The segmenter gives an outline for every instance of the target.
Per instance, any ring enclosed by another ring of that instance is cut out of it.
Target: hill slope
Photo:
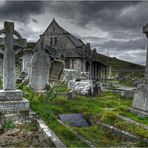
[[[122,60],[115,58],[109,57],[98,53],[97,56],[97,57],[100,61],[102,63],[106,65],[106,66],[110,66],[110,64],[113,68],[114,69],[132,69],[130,70],[134,69],[132,70],[136,69],[139,70],[144,71],[145,66],[144,66],[137,64]]]

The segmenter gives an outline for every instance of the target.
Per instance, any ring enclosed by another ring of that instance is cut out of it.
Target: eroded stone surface
[[[86,80],[81,81],[77,81],[71,80],[70,82],[69,80],[68,87],[69,89],[74,90],[74,91],[83,95],[90,95],[92,93],[93,95],[93,86],[92,81]]]
[[[23,99],[23,92],[20,90],[12,90],[6,91],[4,90],[0,90],[0,101],[15,101]]]
[[[25,99],[18,101],[1,101],[0,104],[0,112],[9,113],[16,113],[23,110],[29,110],[29,101]]]
[[[64,66],[64,62],[61,60],[59,60],[55,59],[55,60],[51,62],[51,66],[49,76],[49,80],[52,80],[50,81],[55,80],[60,80],[61,76],[63,72]]]
[[[34,54],[31,61],[31,66],[29,79],[30,79],[29,85],[32,89],[36,91],[40,91],[44,90],[47,84],[48,84],[49,72],[50,64],[51,66],[50,60],[48,54],[47,55],[44,51],[40,50]]]
[[[17,32],[14,29],[14,23],[10,22],[4,22],[4,29],[2,30],[0,30],[0,35],[3,34],[5,34],[5,38],[0,38],[0,44],[5,46],[5,50],[3,52],[3,57],[4,55],[3,62],[3,89],[6,90],[15,90],[16,88],[16,79],[15,62],[15,56],[20,50],[21,49],[15,50],[14,51],[14,46],[21,47],[25,47],[27,46],[26,41],[25,39],[22,39],[21,35]],[[15,35],[19,38],[18,39],[14,39],[13,36],[14,35]]]
[[[139,110],[146,112],[147,112],[148,115],[148,84],[141,84],[139,85],[138,85],[137,89],[134,95],[134,98],[132,103],[132,107]]]
[[[67,83],[71,80],[76,79],[74,80],[80,79],[80,71],[73,69],[64,69],[64,76],[63,80],[66,84]]]

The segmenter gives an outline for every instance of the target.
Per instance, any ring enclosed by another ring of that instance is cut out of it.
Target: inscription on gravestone
[[[30,80],[29,85],[33,90],[38,92],[46,90],[45,89],[45,88],[48,83],[49,74],[50,64],[50,60],[48,54],[42,50],[38,50],[33,56],[31,61],[30,74]]]

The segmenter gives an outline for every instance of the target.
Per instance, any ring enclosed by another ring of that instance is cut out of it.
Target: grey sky
[[[142,26],[148,22],[148,2],[125,2],[121,1],[111,2],[113,1],[107,2],[100,1],[96,2],[87,1],[81,2],[57,2],[25,1],[6,1],[2,0],[4,1],[0,1],[0,28],[2,28],[4,20],[14,21],[16,27],[24,37],[25,37],[30,41],[38,41],[39,35],[43,33],[50,23],[54,17],[58,23],[69,32],[82,39],[84,43],[90,42],[92,48],[97,48],[98,52],[126,60],[134,62],[141,64],[145,64],[146,54],[146,41],[145,36],[142,32]]]

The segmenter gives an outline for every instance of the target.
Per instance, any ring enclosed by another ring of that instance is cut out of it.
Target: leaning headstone
[[[58,60],[56,59],[51,62],[51,66],[49,74],[49,81],[56,81],[61,79],[61,76],[63,72],[64,66],[64,62],[62,60]]]
[[[87,121],[86,121],[81,113],[77,113],[79,114],[61,114],[58,116],[60,120],[66,124],[67,124],[74,127],[89,127],[89,125]]]
[[[137,89],[134,95],[134,98],[132,103],[132,107],[131,111],[138,114],[138,115],[143,116],[148,116],[148,24],[146,24],[143,28],[143,33],[145,33],[147,38],[147,54],[146,61],[145,74],[144,83],[138,85]]]
[[[23,92],[20,90],[16,90],[16,80],[15,61],[15,56],[20,50],[20,48],[22,48],[26,47],[26,39],[22,39],[21,35],[16,31],[14,29],[14,23],[9,22],[5,22],[4,25],[4,29],[2,30],[0,30],[0,35],[5,33],[5,37],[4,38],[0,38],[0,44],[4,45],[5,47],[5,49],[3,51],[3,90],[0,90],[0,112],[15,112],[26,109],[29,109],[29,103],[27,100],[23,99]],[[13,36],[14,35],[19,39],[14,39]],[[19,49],[14,48],[14,46],[17,47],[19,47]]]
[[[48,54],[44,51],[42,50],[38,50],[33,56],[31,60],[31,65],[29,77],[29,85],[33,90],[37,92],[41,92],[45,91],[45,88],[48,83],[49,76],[49,72],[50,66],[51,65],[50,60]]]

